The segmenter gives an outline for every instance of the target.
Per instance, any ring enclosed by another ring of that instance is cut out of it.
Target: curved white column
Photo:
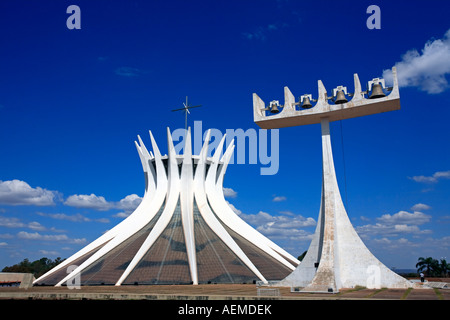
[[[213,157],[212,163],[205,181],[206,188],[206,192],[212,208],[216,214],[225,225],[238,234],[247,239],[281,263],[293,271],[296,267],[290,263],[278,253],[280,253],[287,257],[298,264],[298,260],[279,247],[248,224],[233,212],[225,200],[223,192],[223,180],[229,162],[234,149],[234,143],[230,144],[222,158],[223,161],[219,161],[223,146],[225,141],[225,137],[223,137]],[[219,168],[219,162],[223,164]]]
[[[193,184],[193,164],[191,138],[191,130],[189,126],[187,133],[184,150],[181,177],[181,184],[182,186],[180,194],[181,214],[183,228],[186,247],[191,276],[192,281],[194,285],[198,284],[197,264],[196,257],[195,239],[194,232],[193,201],[194,201]]]
[[[199,156],[192,156],[191,135],[190,127],[187,133],[183,155],[176,154],[169,128],[167,128],[168,155],[163,157],[150,131],[150,136],[153,152],[149,152],[139,136],[135,143],[143,168],[146,179],[146,188],[142,202],[130,216],[116,226],[39,279],[36,282],[69,265],[87,253],[97,248],[99,249],[83,262],[71,273],[58,282],[57,287],[86,270],[101,259],[115,248],[146,227],[157,214],[162,212],[147,236],[122,274],[118,275],[117,286],[122,285],[167,228],[179,203],[181,212],[181,221],[189,267],[190,276],[193,284],[198,284],[198,274],[195,239],[194,200],[197,205],[199,214],[211,230],[256,277],[263,281],[268,282],[265,277],[227,231],[226,226],[246,239],[288,268],[293,269],[296,260],[246,223],[233,212],[225,200],[223,193],[223,178],[235,147],[232,142],[220,160],[225,138],[222,140],[213,157],[207,159],[211,131],[208,131],[206,140]],[[167,173],[163,160],[167,162]],[[181,175],[178,169],[181,162]],[[210,167],[206,176],[207,164]],[[292,259],[294,265],[287,260]],[[194,162],[196,167],[194,171]]]
[[[273,257],[287,266],[291,269],[295,268],[292,264],[286,261],[285,258],[289,258],[291,262],[297,265],[300,263],[296,258],[270,240],[248,224],[238,216],[235,214],[230,214],[227,216],[234,218],[238,221],[240,220],[243,224],[239,223],[237,225],[241,227],[245,227],[249,233],[254,234],[260,241],[255,243],[265,243],[268,247],[268,249],[263,249],[269,252],[274,251]],[[226,204],[225,197],[223,191],[223,184],[224,176],[226,172],[233,150],[227,151],[222,158],[223,165],[222,166],[219,177],[217,179],[216,185],[216,189],[218,194],[218,198]],[[226,211],[231,209],[228,205]],[[242,234],[246,234],[244,231]]]
[[[267,281],[229,234],[222,225],[215,217],[208,204],[205,188],[206,157],[208,152],[208,145],[210,137],[210,130],[209,130],[203,147],[201,151],[199,161],[197,165],[194,182],[194,191],[196,203],[201,214],[206,223],[211,229],[237,256],[261,281],[266,282]]]
[[[303,292],[336,292],[343,288],[351,288],[357,286],[367,286],[371,272],[378,272],[377,281],[369,284],[377,288],[387,287],[392,288],[406,288],[411,287],[412,283],[390,270],[377,259],[366,247],[354,229],[349,219],[340,194],[336,177],[331,145],[329,119],[325,118],[321,121],[322,137],[323,175],[321,205],[317,228],[307,253],[301,265],[292,273],[277,285],[281,286],[304,287]]]
[[[140,157],[143,168],[146,178],[146,188],[145,192],[150,194],[152,198],[156,190],[156,180],[155,182],[156,176],[155,170],[151,162],[154,157],[150,155],[143,142],[142,141],[140,136],[138,134],[138,138],[140,145],[135,141],[136,146],[138,150],[139,157]]]
[[[108,242],[119,234],[132,227],[139,218],[140,215],[145,215],[145,210],[142,209],[148,207],[153,198],[154,194],[155,186],[154,182],[155,178],[155,173],[153,168],[149,169],[149,163],[152,159],[139,136],[140,146],[135,140],[135,143],[143,168],[146,180],[150,182],[146,184],[145,194],[141,202],[134,212],[117,225],[92,242],[58,265],[34,281],[33,283],[37,283],[44,279],[51,274],[71,265],[78,259]],[[64,282],[65,281],[61,281],[60,284]],[[153,187],[151,183],[153,181]]]
[[[59,282],[58,282],[56,286],[60,286],[68,280],[72,279],[75,275],[79,274],[102,257],[147,225],[160,209],[164,202],[167,190],[167,178],[165,170],[158,147],[150,131],[150,136],[154,153],[154,159],[156,166],[156,176],[157,186],[154,197],[150,200],[150,197],[141,202],[141,205],[134,211],[133,216],[125,226],[127,228],[121,228],[119,233],[79,266]]]
[[[178,170],[178,166],[174,147],[169,128],[167,128],[168,134],[168,175],[169,181],[168,196],[164,210],[157,222],[137,252],[128,266],[115,285],[120,286],[134,269],[165,229],[171,220],[179,199],[180,189],[181,184]]]

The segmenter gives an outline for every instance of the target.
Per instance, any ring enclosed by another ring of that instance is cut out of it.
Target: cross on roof
[[[171,110],[172,112],[179,111],[184,111],[185,113],[185,128],[187,131],[187,117],[188,113],[190,114],[189,108],[190,109],[201,107],[201,105],[191,106],[189,106],[188,100],[188,96],[186,96],[186,102],[184,103],[183,104],[184,107],[182,108]]]

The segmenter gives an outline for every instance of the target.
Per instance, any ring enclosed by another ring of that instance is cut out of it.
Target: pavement
[[[450,289],[389,289],[385,288],[377,289],[358,288],[354,289],[343,289],[338,293],[333,294],[323,293],[311,293],[291,292],[290,288],[283,287],[276,290],[264,290],[273,288],[259,287],[253,284],[206,284],[197,286],[187,285],[162,285],[140,286],[83,286],[79,289],[70,289],[66,287],[34,287],[27,289],[15,287],[0,287],[0,300],[118,300],[450,300]]]

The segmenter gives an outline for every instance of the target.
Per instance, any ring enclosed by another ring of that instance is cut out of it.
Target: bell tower
[[[391,111],[400,110],[400,99],[396,69],[393,68],[394,87],[387,88],[383,79],[376,78],[369,82],[367,91],[362,91],[358,75],[354,74],[354,94],[349,94],[346,87],[340,86],[333,90],[333,95],[329,98],[322,81],[318,80],[318,98],[313,100],[311,95],[302,95],[297,103],[289,88],[285,87],[285,104],[278,107],[280,111],[276,115],[265,113],[268,109],[258,95],[253,94],[254,116],[254,122],[264,129],[271,129],[321,123],[322,149],[322,190],[320,210],[316,230],[307,253],[302,262],[292,273],[278,283],[277,286],[301,287],[303,292],[321,292],[336,293],[342,288],[352,288],[356,286],[375,288],[387,287],[392,288],[404,288],[411,287],[412,283],[392,271],[379,261],[366,247],[353,227],[348,216],[340,194],[336,176],[333,158],[329,122]],[[350,102],[347,97],[352,97]],[[313,107],[312,102],[317,102]]]

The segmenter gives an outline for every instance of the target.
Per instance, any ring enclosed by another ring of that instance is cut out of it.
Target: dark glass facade
[[[144,256],[123,282],[123,285],[180,284],[192,284],[192,280],[186,248],[182,223],[180,202],[179,201],[168,225]],[[208,225],[200,213],[194,199],[193,215],[198,279],[199,284],[206,283],[251,283],[260,280],[219,237]],[[163,211],[164,205],[151,221],[142,229],[124,241],[88,267],[81,274],[81,285],[114,285],[119,279],[155,225]],[[267,280],[282,280],[292,271],[249,241],[226,226],[222,224],[232,238]],[[67,275],[65,267],[41,280],[38,284],[54,285]],[[101,248],[99,247],[79,258],[73,264],[80,265]]]

